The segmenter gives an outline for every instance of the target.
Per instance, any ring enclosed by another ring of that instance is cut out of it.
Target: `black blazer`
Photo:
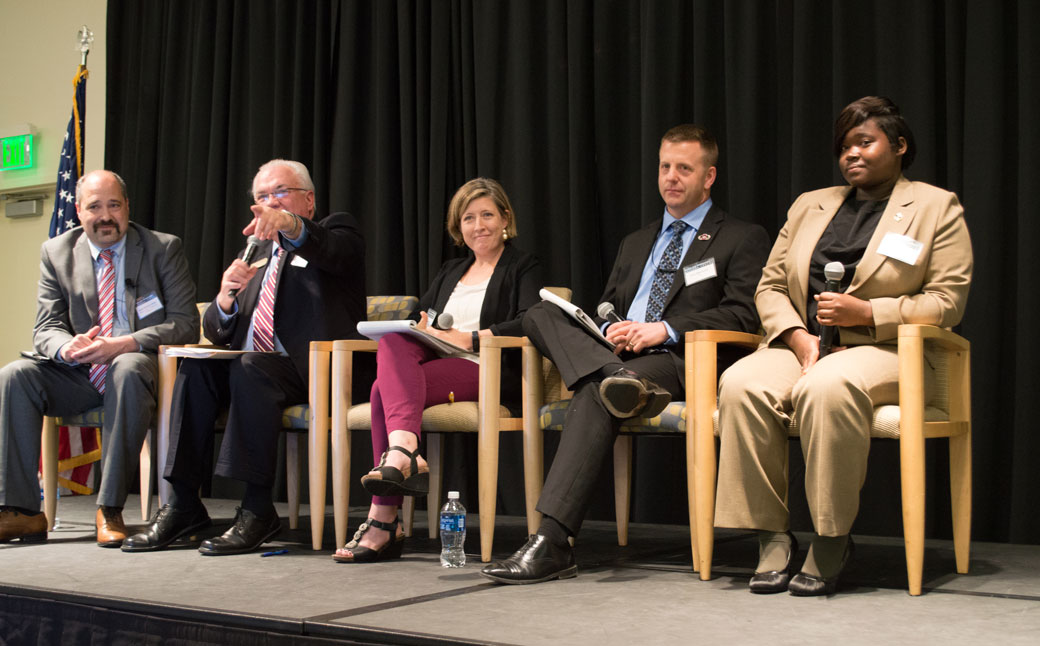
[[[663,319],[679,334],[679,344],[666,346],[681,357],[683,337],[687,331],[699,329],[721,329],[755,333],[759,327],[759,320],[754,301],[754,294],[770,249],[769,237],[764,228],[729,216],[721,209],[713,204],[677,270],[663,310]],[[648,225],[624,238],[600,302],[611,302],[621,317],[625,315],[634,299],[644,267],[662,226],[662,218],[657,218]],[[682,267],[714,257],[717,273],[715,277],[686,286]]]
[[[306,241],[299,249],[289,249],[278,283],[275,299],[274,323],[275,333],[293,362],[303,381],[307,383],[309,342],[361,338],[356,329],[357,322],[366,320],[365,267],[364,240],[356,219],[348,213],[333,213],[319,221],[301,219],[308,232]],[[262,270],[237,296],[238,310],[223,328],[215,304],[207,309],[203,322],[206,336],[216,343],[236,349],[243,347],[262,284]],[[261,245],[258,257],[270,257],[272,243],[268,241]]]
[[[540,263],[536,257],[515,247],[507,241],[503,252],[491,276],[481,309],[480,329],[490,329],[494,335],[523,336],[522,317],[526,309],[540,301],[539,291],[542,287]],[[438,312],[442,311],[456,285],[476,259],[470,251],[466,257],[447,261],[433,280],[431,286],[420,299],[417,311],[413,313],[412,320],[419,320],[419,313],[432,308]]]

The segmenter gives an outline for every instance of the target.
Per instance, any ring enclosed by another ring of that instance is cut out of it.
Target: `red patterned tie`
[[[104,264],[98,286],[99,317],[97,322],[100,327],[99,337],[110,337],[113,329],[114,313],[115,270],[113,260],[113,251],[106,249],[99,253]],[[90,369],[89,376],[90,382],[102,395],[105,391],[105,380],[108,364],[93,364]]]
[[[282,259],[280,247],[275,247],[273,261],[274,265],[263,286],[256,308],[254,319],[253,349],[257,351],[274,351],[273,310],[278,276]]]

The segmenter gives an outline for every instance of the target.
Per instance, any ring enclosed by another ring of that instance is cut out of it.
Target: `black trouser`
[[[684,399],[681,358],[671,352],[642,355],[623,353],[620,357],[592,337],[556,306],[543,302],[526,311],[523,323],[524,332],[538,349],[555,363],[564,381],[576,393],[567,410],[560,443],[536,507],[538,511],[559,521],[574,535],[578,533],[593,494],[599,471],[613,445],[622,421],[609,413],[600,398],[599,389],[603,368],[618,363],[665,388],[674,399]]]

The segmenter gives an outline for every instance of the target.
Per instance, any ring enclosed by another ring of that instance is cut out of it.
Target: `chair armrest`
[[[963,337],[951,331],[937,326],[921,324],[902,324],[897,327],[899,338],[908,337],[920,337],[950,351],[970,351],[970,342]]]
[[[357,351],[368,352],[376,352],[378,345],[377,341],[367,339],[362,340],[340,340],[332,342],[332,350],[335,352],[343,352],[348,351],[353,352]]]
[[[685,337],[686,342],[704,342],[721,343],[755,349],[762,341],[764,336],[760,335],[742,332],[725,330],[708,330],[704,329],[687,332]]]
[[[525,337],[505,336],[500,336],[492,335],[490,336],[480,336],[480,343],[481,347],[496,347],[500,348],[513,347],[523,347],[530,344],[529,340]]]

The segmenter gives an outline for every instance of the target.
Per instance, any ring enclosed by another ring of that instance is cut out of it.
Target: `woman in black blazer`
[[[377,377],[371,392],[373,453],[378,465],[362,478],[362,485],[374,496],[368,517],[349,542],[332,556],[338,562],[372,562],[401,556],[404,538],[397,512],[404,495],[425,495],[428,491],[429,470],[426,463],[418,454],[422,411],[426,407],[451,401],[477,401],[478,392],[478,367],[479,337],[489,335],[522,335],[521,319],[525,310],[539,301],[540,269],[537,258],[513,246],[509,241],[517,235],[514,211],[502,186],[492,179],[476,178],[461,186],[448,207],[447,230],[458,245],[466,245],[470,251],[466,257],[446,262],[419,303],[417,319],[427,331],[467,351],[442,357],[426,345],[406,334],[389,334],[380,339],[377,352]],[[453,320],[448,330],[436,329],[427,318],[432,310],[437,317],[449,313]]]

